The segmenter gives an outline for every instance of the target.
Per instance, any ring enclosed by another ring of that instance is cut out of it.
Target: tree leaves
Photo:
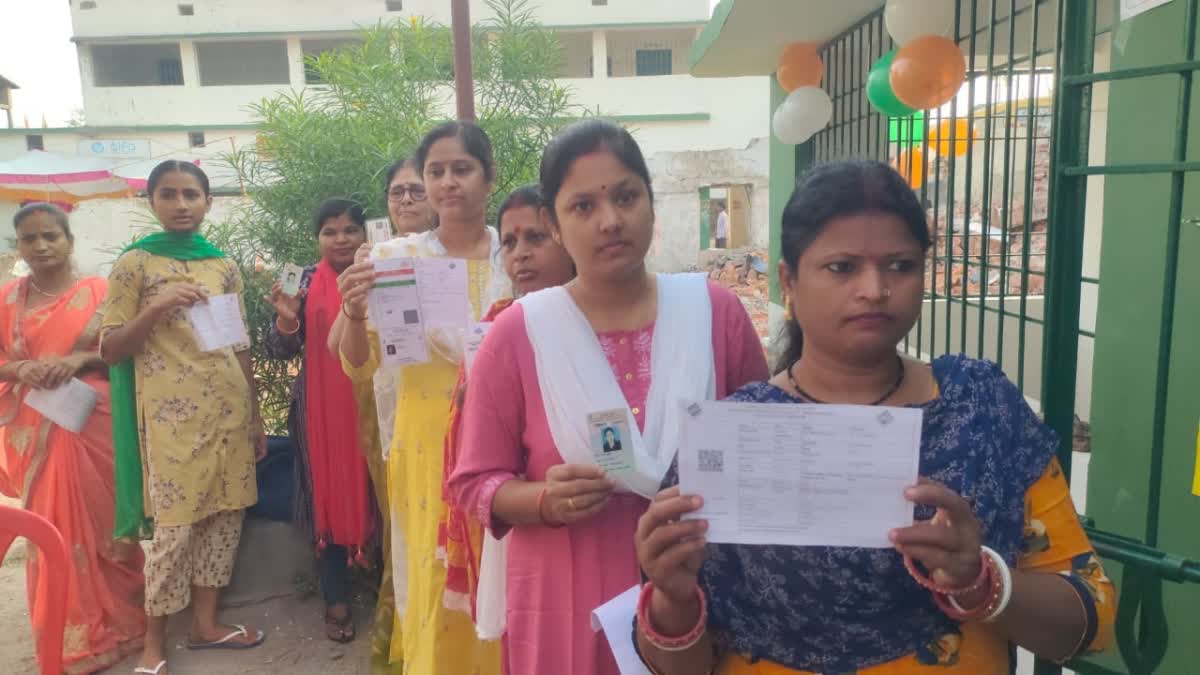
[[[449,27],[421,19],[382,23],[361,31],[356,44],[305,58],[307,68],[321,84],[260,101],[252,107],[259,124],[257,147],[233,151],[224,159],[240,173],[252,199],[227,222],[209,226],[208,236],[240,265],[246,281],[247,313],[264,413],[275,432],[281,430],[297,365],[266,360],[261,344],[272,317],[271,308],[261,300],[284,263],[311,264],[318,260],[311,219],[321,201],[338,196],[363,203],[369,217],[386,217],[385,172],[390,164],[413,153],[425,131],[453,116],[453,46]],[[489,215],[512,188],[537,181],[541,152],[559,128],[586,111],[571,102],[571,94],[554,79],[563,66],[562,49],[553,33],[537,23],[528,0],[485,0],[491,16],[473,27],[473,63],[478,121],[492,139],[498,169]]]

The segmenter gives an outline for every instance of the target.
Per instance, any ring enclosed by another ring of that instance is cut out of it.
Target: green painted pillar
[[[795,186],[797,173],[797,146],[781,143],[771,132],[769,136],[769,292],[768,324],[771,341],[769,349],[773,362],[774,352],[774,338],[778,335],[785,316],[782,293],[778,281],[777,269],[780,256],[780,229],[783,212]],[[787,95],[773,74],[770,79],[770,115],[783,102]]]

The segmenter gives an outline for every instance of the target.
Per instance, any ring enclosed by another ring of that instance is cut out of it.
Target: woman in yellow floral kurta
[[[243,510],[257,501],[255,462],[266,450],[252,382],[248,344],[205,352],[200,348],[186,310],[219,294],[242,295],[243,283],[237,266],[197,233],[211,203],[206,176],[193,164],[170,161],[160,164],[147,179],[152,207],[165,230],[135,242],[116,262],[109,279],[109,293],[102,310],[101,355],[120,377],[121,364],[132,357],[136,394],[130,403],[113,396],[114,427],[122,417],[119,405],[135,405],[147,515],[156,524],[147,554],[145,607],[148,620],[145,648],[138,672],[162,675],[166,662],[166,617],[193,604],[189,649],[256,647],[265,638],[262,631],[217,623],[218,590],[229,583],[241,533]]]
[[[396,578],[396,616],[392,644],[392,672],[408,675],[497,675],[500,671],[500,643],[478,641],[468,607],[449,606],[445,599],[446,569],[438,548],[438,528],[447,509],[443,496],[444,441],[449,422],[448,413],[462,355],[461,338],[431,334],[429,362],[405,366],[401,376],[393,436],[388,456],[389,503],[394,531],[393,547],[403,547],[407,568],[405,578]],[[375,247],[371,257],[446,257],[467,259],[471,319],[477,320],[491,304],[512,291],[500,263],[498,235],[484,221],[487,198],[494,177],[490,144],[481,129],[470,123],[448,123],[427,134],[417,154],[428,195],[439,218],[438,230],[409,236]],[[371,261],[351,266],[338,281],[343,298],[344,330],[340,344],[344,370],[353,382],[368,383],[380,363],[378,339],[366,326],[366,293],[374,283],[374,270]]]
[[[156,324],[142,350],[134,355],[139,407],[138,414],[141,446],[145,460],[147,513],[159,528],[194,524],[218,512],[243,510],[257,502],[255,459],[249,431],[251,418],[250,390],[235,353],[245,347],[209,352],[200,351],[185,310],[176,308]],[[110,290],[104,311],[103,329],[123,326],[154,301],[164,288],[176,283],[190,283],[203,288],[208,296],[243,293],[243,283],[237,266],[226,257],[183,262],[137,249],[120,256],[110,275]]]

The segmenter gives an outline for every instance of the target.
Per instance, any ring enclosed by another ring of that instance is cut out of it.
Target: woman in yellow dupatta
[[[63,579],[43,573],[40,556],[31,549],[26,563],[30,613],[36,636],[46,628],[51,584],[65,584],[68,611],[63,650],[66,673],[90,673],[105,669],[139,648],[146,625],[141,603],[143,553],[136,544],[113,541],[114,502],[112,424],[106,368],[97,353],[98,307],[106,293],[106,280],[96,277],[76,278],[71,265],[73,239],[65,212],[49,204],[33,204],[19,211],[14,219],[18,249],[33,275],[8,283],[0,292],[0,454],[0,493],[21,499],[23,507],[49,520],[61,533],[69,549],[72,564]],[[78,433],[59,426],[23,402],[33,390],[56,388],[75,377],[97,392],[97,404]],[[11,543],[0,532],[0,552]]]
[[[462,355],[461,337],[432,335],[429,361],[403,367],[388,460],[388,484],[394,546],[405,552],[406,576],[396,581],[396,614],[391,663],[403,663],[404,672],[419,675],[450,673],[493,675],[500,672],[499,643],[478,641],[470,617],[445,606],[446,567],[439,558],[438,531],[445,505],[442,498],[443,448],[448,422],[447,415]],[[371,259],[391,257],[448,258],[466,260],[470,318],[476,321],[491,304],[510,293],[508,281],[499,265],[499,238],[485,221],[487,199],[495,176],[490,140],[478,125],[454,121],[435,128],[423,140],[416,155],[428,195],[440,222],[437,230],[405,237],[376,247]],[[353,382],[369,382],[382,363],[377,337],[367,327],[367,296],[375,281],[374,264],[368,261],[350,267],[339,280],[345,320],[340,348],[344,370]]]

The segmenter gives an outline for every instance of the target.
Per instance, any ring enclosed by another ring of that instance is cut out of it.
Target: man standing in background
[[[723,200],[713,200],[712,205],[712,210],[715,216],[716,227],[715,228],[715,247],[719,249],[727,248],[729,232],[729,220]]]

